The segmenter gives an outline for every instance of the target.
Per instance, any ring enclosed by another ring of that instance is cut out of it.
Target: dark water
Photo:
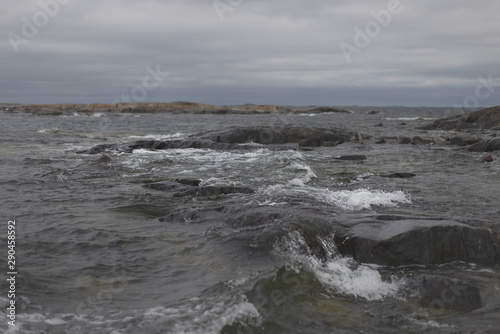
[[[390,333],[500,333],[500,268],[479,266],[472,263],[453,263],[436,266],[387,267],[356,263],[351,259],[338,256],[332,240],[324,239],[324,247],[331,255],[325,262],[308,252],[301,233],[293,230],[271,238],[269,247],[262,248],[255,238],[266,237],[267,228],[231,225],[217,219],[217,214],[257,207],[286,212],[295,200],[338,221],[351,221],[384,214],[430,219],[443,218],[485,226],[499,223],[500,159],[488,164],[478,162],[484,154],[457,151],[452,149],[409,145],[343,144],[333,148],[323,147],[310,151],[256,145],[253,149],[218,151],[206,149],[178,149],[152,152],[139,149],[131,154],[111,154],[112,164],[97,164],[95,156],[75,153],[96,144],[132,141],[143,138],[183,138],[191,134],[238,125],[292,125],[341,127],[377,136],[418,135],[417,126],[448,114],[444,109],[409,110],[392,108],[373,116],[360,109],[353,114],[293,115],[111,115],[43,117],[6,113],[0,114],[0,191],[2,227],[2,267],[6,267],[7,221],[16,219],[17,301],[16,327],[8,326],[5,314],[8,285],[2,282],[0,331],[8,333]],[[472,312],[428,309],[412,302],[405,285],[408,279],[427,273],[459,278],[473,283],[481,289],[482,308]],[[255,189],[255,193],[201,198],[179,198],[142,187],[144,183],[172,178],[197,178],[205,185],[243,186]],[[368,158],[362,165],[351,162],[334,163],[333,157],[348,154],[365,154]],[[408,171],[418,176],[410,179],[364,178],[369,175]]]

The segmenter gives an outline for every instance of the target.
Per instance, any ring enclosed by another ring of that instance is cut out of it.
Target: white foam
[[[317,195],[317,199],[321,200],[328,203],[333,204],[347,210],[358,210],[369,209],[373,206],[397,206],[398,204],[411,203],[410,197],[402,191],[398,191],[388,192],[380,190],[373,190],[361,188],[362,189],[334,191],[327,190],[322,193]]]
[[[125,136],[125,140],[129,139],[138,140],[163,140],[181,138],[185,136],[185,134],[178,132],[174,134],[149,134],[138,136],[140,135],[134,135],[126,137]]]
[[[145,312],[140,326],[147,328],[151,326],[155,327],[169,328],[167,333],[184,334],[212,334],[220,333],[223,328],[227,325],[231,325],[238,321],[247,322],[256,325],[260,324],[260,314],[254,305],[248,301],[244,295],[238,293],[230,296],[226,295],[214,297],[204,300],[197,298],[190,300],[184,305],[177,308],[167,308],[160,306],[150,309]],[[167,327],[160,324],[172,324]]]
[[[316,175],[310,166],[304,163],[299,162],[295,162],[289,167],[294,170],[294,174],[296,174],[298,170],[299,171],[305,171],[305,175],[299,178],[295,178],[289,181],[288,184],[292,186],[303,187],[304,187],[306,183],[310,182],[312,179],[317,177]]]
[[[375,269],[367,265],[362,264],[358,264],[351,258],[339,256],[333,241],[333,237],[329,240],[323,240],[325,250],[330,256],[329,260],[323,261],[319,260],[311,251],[303,237],[299,232],[296,231],[289,234],[273,246],[276,253],[287,258],[291,267],[298,271],[302,269],[312,273],[325,288],[333,293],[371,300],[380,300],[389,296],[394,296],[399,289],[403,281],[386,282],[382,280],[380,273]]]

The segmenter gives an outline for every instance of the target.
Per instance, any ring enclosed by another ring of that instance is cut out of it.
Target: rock
[[[411,138],[407,137],[397,137],[399,144],[410,144],[411,142]]]
[[[383,138],[378,138],[377,140],[376,138],[375,144],[385,144],[386,142],[387,141]]]
[[[470,312],[478,309],[482,307],[480,290],[475,286],[462,280],[454,279],[450,279],[445,277],[433,275],[427,275],[416,278],[408,284],[415,287],[418,292],[417,297],[419,304],[425,307],[436,310],[441,310],[446,309],[466,312]]]
[[[417,176],[415,175],[417,174],[409,173],[390,173],[392,174],[380,175],[381,177],[390,178],[409,178]]]
[[[349,161],[360,161],[365,160],[368,158],[364,155],[349,155],[345,156],[335,157],[334,159],[338,160]]]
[[[308,111],[308,112],[313,113],[324,113],[328,112],[339,113],[351,113],[350,111],[338,108],[332,107],[319,107],[309,110]]]
[[[257,126],[252,127],[232,128],[204,133],[196,135],[198,138],[208,140],[219,143],[228,143],[235,144],[252,142],[262,144],[274,144],[297,143],[302,146],[319,146],[323,142],[334,141],[338,143],[349,141],[358,141],[364,138],[362,134],[342,129],[327,128],[307,127],[281,126],[283,127]]]
[[[500,138],[494,138],[496,139],[485,140],[481,141],[466,148],[465,150],[473,152],[491,152],[495,151],[500,150]]]
[[[368,112],[367,113],[367,114],[372,115],[378,114],[379,112],[380,111],[372,110]]]
[[[483,156],[482,162],[493,162],[493,158],[491,154],[488,155],[484,157]]]
[[[415,145],[421,145],[430,144],[434,143],[434,140],[432,138],[428,137],[422,137],[416,136],[412,138],[411,143]]]
[[[379,123],[374,126],[376,127],[383,127],[384,126],[383,123]]]
[[[306,138],[308,139],[303,139],[298,142],[300,143],[298,143],[300,147],[316,147],[321,146],[321,140],[318,138]]]
[[[244,187],[231,187],[209,186],[200,186],[201,180],[185,179],[173,179],[175,180],[150,183],[143,186],[146,188],[166,192],[172,192],[174,197],[202,197],[242,193],[249,194],[254,192],[252,189]]]
[[[359,223],[347,229],[346,239],[338,247],[341,254],[350,255],[360,262],[394,266],[414,264],[440,264],[458,261],[483,265],[491,265],[500,263],[500,233],[489,229],[473,227],[459,222],[440,220],[420,220],[402,219],[382,222],[378,221],[370,221]]]
[[[454,136],[448,139],[451,145],[461,146],[465,146],[474,144],[482,140],[481,139],[481,138],[475,135],[468,135],[466,134],[462,135]]]
[[[103,154],[95,161],[98,163],[109,163],[113,161],[110,157],[105,154]]]
[[[437,120],[421,128],[431,130],[441,129],[439,130],[450,130],[461,131],[471,129],[491,129],[500,126],[500,106],[475,111],[468,115],[457,115]]]

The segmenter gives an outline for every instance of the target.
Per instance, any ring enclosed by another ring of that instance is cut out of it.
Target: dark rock
[[[473,227],[457,222],[442,220],[395,220],[384,222],[375,221],[357,224],[348,230],[348,238],[338,246],[341,253],[350,255],[361,262],[395,266],[413,264],[440,264],[458,261],[487,265],[500,264],[500,233],[487,229]]]
[[[423,127],[423,129],[432,130],[436,129],[461,131],[471,129],[492,129],[500,126],[500,105],[495,107],[489,108],[476,111],[468,115],[458,115],[434,121],[434,122]]]
[[[376,127],[383,127],[384,126],[383,123],[379,123],[374,126]]]
[[[375,142],[375,144],[385,144],[386,142],[387,141],[383,138],[378,138]]]
[[[349,113],[351,112],[343,109],[332,107],[319,107],[309,110],[308,111],[308,112],[315,113],[324,113],[328,112],[341,113]]]
[[[282,127],[259,126],[258,127],[233,128],[203,133],[198,135],[199,139],[204,139],[219,143],[223,143],[238,144],[252,142],[262,144],[274,144],[299,143],[303,140],[308,139],[308,141],[302,142],[302,146],[306,145],[319,146],[321,142],[328,141],[342,142],[349,141],[359,141],[364,135],[342,129],[327,128],[301,127],[286,126]]]
[[[411,141],[412,144],[417,145],[423,145],[435,143],[434,142],[433,138],[427,137],[422,138],[424,137],[415,136]]]
[[[403,122],[398,125],[403,126],[407,125],[407,123]]]
[[[110,157],[105,154],[103,154],[95,161],[98,163],[109,163],[113,161]]]
[[[466,148],[467,151],[476,152],[491,152],[495,151],[500,150],[500,138],[494,138],[496,139],[484,140],[482,141],[470,146]]]
[[[190,179],[173,179],[175,180],[151,183],[144,185],[145,188],[167,192],[172,192],[174,197],[201,197],[244,193],[248,194],[254,192],[252,189],[244,187],[230,187],[208,186],[198,186],[201,182],[200,180]]]
[[[380,175],[381,177],[390,178],[409,178],[417,176],[415,175],[417,174],[409,173],[390,173],[392,174]]]
[[[486,156],[481,160],[484,162],[493,162],[493,158],[491,154],[490,154]]]
[[[372,115],[378,114],[379,112],[380,111],[373,110],[368,112],[367,113],[367,114]]]
[[[399,144],[410,144],[411,142],[411,138],[407,137],[397,137]]]
[[[427,275],[416,278],[408,285],[415,286],[418,292],[417,297],[420,305],[432,309],[442,310],[446,309],[466,312],[470,312],[478,309],[482,307],[480,290],[475,286],[462,280],[454,279],[450,279],[445,277],[433,275]]]
[[[317,147],[321,145],[321,140],[318,138],[308,138],[299,141],[299,146],[302,147]]]
[[[454,136],[448,139],[451,145],[462,146],[471,145],[481,141],[481,138],[475,135],[462,135]]]
[[[358,161],[365,160],[368,158],[364,155],[349,155],[345,156],[335,157],[334,159],[338,160],[349,161]]]

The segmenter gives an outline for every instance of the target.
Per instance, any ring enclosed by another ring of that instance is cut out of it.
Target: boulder
[[[375,221],[360,223],[348,229],[347,233],[349,237],[344,242],[338,246],[341,253],[350,255],[361,262],[395,266],[413,264],[440,264],[458,261],[488,265],[500,263],[500,233],[489,229],[473,227],[462,223],[444,220],[419,220],[403,219],[380,222]]]

